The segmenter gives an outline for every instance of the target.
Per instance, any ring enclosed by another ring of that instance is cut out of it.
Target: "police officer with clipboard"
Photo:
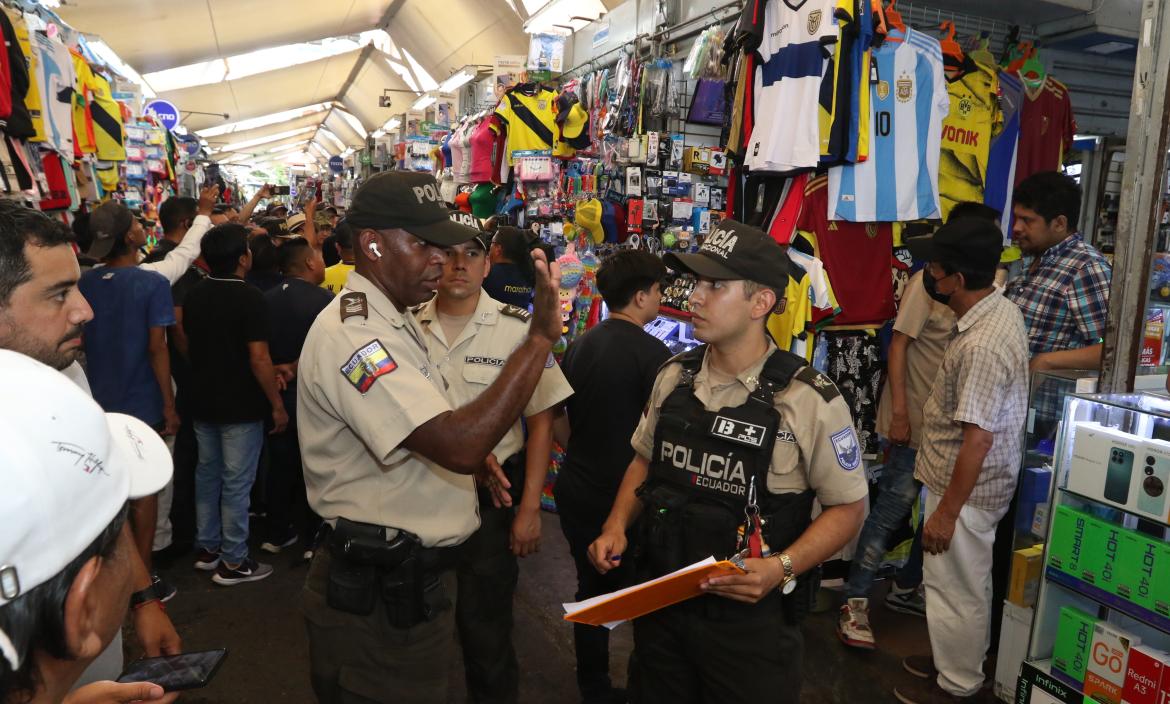
[[[442,277],[446,248],[472,240],[479,232],[451,220],[430,174],[387,172],[370,177],[356,192],[347,220],[353,229],[355,267],[341,293],[319,314],[308,334],[297,369],[299,430],[309,504],[329,525],[318,546],[301,596],[310,639],[310,677],[320,702],[430,702],[447,687],[449,666],[456,661],[454,616],[456,548],[481,524],[473,475],[485,470],[485,459],[521,415],[543,373],[561,326],[557,296],[559,272],[541,253],[533,253],[538,284],[532,317],[525,333],[485,392],[457,408],[439,372],[428,357],[425,334],[409,309],[432,298]],[[492,484],[508,483],[500,471]]]
[[[833,383],[795,355],[777,349],[764,328],[769,313],[783,310],[788,271],[788,256],[763,231],[725,219],[694,254],[666,254],[665,264],[699,278],[690,301],[695,337],[706,344],[672,358],[659,373],[647,410],[631,442],[636,452],[600,537],[590,546],[590,560],[603,573],[632,557],[639,580],[660,576],[705,558],[735,558],[745,574],[713,578],[703,585],[705,595],[635,619],[629,691],[631,702],[799,702],[803,641],[798,625],[817,587],[816,568],[856,535],[863,519],[868,490],[861,461],[861,451],[848,408]],[[627,535],[639,514],[637,555],[626,555]],[[822,511],[812,520],[814,499]]]

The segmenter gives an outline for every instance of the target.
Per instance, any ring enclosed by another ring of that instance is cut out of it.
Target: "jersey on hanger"
[[[888,224],[871,222],[857,223],[827,219],[829,182],[825,175],[808,182],[797,230],[810,235],[814,245],[814,255],[823,262],[840,308],[840,313],[833,321],[833,325],[851,325],[880,326],[895,316],[893,281],[890,268],[893,245],[892,227]]]
[[[819,97],[821,84],[834,42],[838,41],[838,27],[834,12],[838,0],[773,0],[766,5],[763,38],[758,51],[761,61],[754,78],[754,127],[746,149],[746,165],[756,171],[782,172],[815,167],[820,159]]]
[[[1011,199],[1015,182],[1020,126],[1020,115],[1024,93],[1023,83],[1018,76],[1005,72],[1000,72],[998,101],[1003,120],[1003,129],[991,142],[983,202],[1001,213],[1000,226],[1005,238],[1005,245],[1010,245],[1011,231]]]
[[[1002,126],[1002,115],[998,106],[998,76],[994,69],[978,63],[968,58],[964,73],[955,80],[948,79],[948,90],[950,97],[950,111],[943,124],[939,171],[940,203],[944,220],[956,204],[963,202],[983,202],[991,140]]]
[[[1015,181],[1016,185],[1025,178],[1037,172],[1060,170],[1064,157],[1071,147],[1076,128],[1076,124],[1070,97],[1066,86],[1051,76],[1047,76],[1041,88],[1037,92],[1028,91],[1022,105],[1020,120],[1019,152]]]
[[[506,131],[508,165],[513,164],[513,152],[527,150],[552,150],[553,156],[570,157],[576,152],[558,138],[556,92],[537,87],[531,96],[518,86],[508,91],[501,100],[495,111]]]
[[[950,107],[939,41],[909,28],[905,35],[891,28],[888,40],[872,52],[872,63],[876,79],[870,86],[869,158],[862,163],[842,165],[829,169],[827,214],[830,219],[858,222],[895,222],[939,217],[938,159],[943,121]]]

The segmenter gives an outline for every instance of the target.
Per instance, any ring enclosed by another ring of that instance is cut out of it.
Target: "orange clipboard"
[[[712,557],[671,574],[593,599],[595,603],[567,612],[563,620],[598,626],[630,620],[703,594],[700,584],[708,578],[733,574],[745,574],[745,571],[728,561],[715,561]],[[565,605],[567,610],[574,605]]]

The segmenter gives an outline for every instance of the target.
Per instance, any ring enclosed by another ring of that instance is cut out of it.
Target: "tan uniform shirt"
[[[324,519],[342,518],[409,531],[419,536],[424,546],[444,547],[461,543],[479,527],[478,503],[472,476],[453,473],[401,445],[416,428],[452,408],[442,378],[427,358],[423,332],[409,311],[401,312],[368,280],[355,272],[349,275],[347,287],[320,313],[309,332],[300,358],[298,388],[298,426],[309,504]]]
[[[448,344],[444,330],[438,319],[437,305],[434,298],[417,311],[417,319],[423,330],[430,360],[448,383],[447,395],[456,407],[465,405],[479,396],[495,381],[511,353],[521,344],[527,334],[529,312],[497,301],[481,290],[477,308],[456,340]],[[554,406],[569,397],[573,391],[551,354],[534,392],[524,410],[524,417],[533,416]],[[524,443],[522,426],[518,418],[493,451],[499,461],[503,461],[520,451]]]
[[[917,449],[920,442],[924,407],[947,347],[955,332],[955,315],[949,307],[931,299],[922,284],[923,271],[919,271],[908,280],[893,329],[913,339],[906,350],[906,404],[911,427],[910,447]],[[876,429],[880,435],[888,437],[893,411],[892,395],[888,379],[879,401]]]
[[[787,388],[775,394],[775,406],[781,417],[767,483],[768,490],[773,493],[796,493],[812,488],[822,506],[848,504],[868,496],[868,487],[861,461],[861,451],[848,406],[839,395],[829,401],[808,383],[794,379]],[[694,396],[710,411],[742,405],[758,385],[758,379],[767,358],[767,354],[725,386],[713,384],[707,355],[694,381]],[[653,442],[660,409],[667,396],[675,389],[682,371],[681,364],[672,363],[658,374],[648,407],[632,439],[633,449],[643,457],[653,460]],[[823,383],[832,385],[827,378],[821,376]],[[776,347],[769,343],[769,355]]]

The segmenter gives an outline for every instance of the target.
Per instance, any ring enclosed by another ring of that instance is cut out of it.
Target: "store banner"
[[[497,55],[494,60],[494,94],[496,99],[501,98],[507,89],[519,82],[521,74],[525,71],[528,57],[524,55],[516,54],[512,55]]]

